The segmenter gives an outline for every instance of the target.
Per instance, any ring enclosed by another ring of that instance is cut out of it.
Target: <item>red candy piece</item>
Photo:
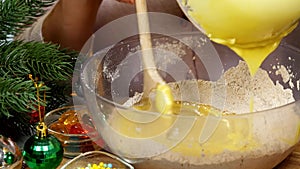
[[[72,134],[86,134],[86,132],[82,127],[80,123],[75,123],[77,124],[73,124],[70,128],[69,133]]]
[[[30,114],[29,112],[30,118],[30,123],[33,124],[34,124],[40,121],[39,116],[39,111],[37,110],[32,110]],[[44,116],[45,108],[44,106],[40,106],[41,116],[42,119]],[[34,106],[37,108],[38,108],[38,106]]]

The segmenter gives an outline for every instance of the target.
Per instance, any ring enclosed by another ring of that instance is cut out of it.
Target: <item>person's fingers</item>
[[[120,2],[134,4],[135,2],[135,0],[116,0]]]

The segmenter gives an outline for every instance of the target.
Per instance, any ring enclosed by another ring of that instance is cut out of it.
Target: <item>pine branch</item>
[[[72,95],[71,97],[72,89],[72,85],[71,80],[67,81],[53,82],[49,82],[45,85],[50,88],[49,92],[47,94],[47,101],[46,112],[53,110],[59,107],[65,106],[70,104],[72,100]]]
[[[12,76],[17,77],[25,77],[29,74],[33,74],[33,76],[41,77],[43,81],[56,81],[69,79],[72,74],[73,70],[74,60],[72,60],[73,56],[67,54],[63,51],[59,50],[59,46],[56,45],[37,42],[30,42],[15,41],[11,42],[6,42],[0,45],[0,75]]]
[[[37,18],[45,13],[45,7],[47,7],[51,5],[56,1],[54,0],[4,0],[6,1],[1,0],[0,3],[0,40],[5,41],[7,38],[12,37],[16,35],[22,31],[25,28],[29,26],[36,21]]]
[[[0,118],[2,118],[5,116],[9,118],[13,115],[9,113],[11,112],[9,111],[20,112],[28,112],[36,109],[34,105],[36,105],[39,103],[36,94],[36,89],[33,84],[34,83],[30,80],[26,80],[23,78],[17,78],[1,77],[0,80]],[[40,88],[41,92],[49,90],[49,88],[45,86],[44,86]],[[41,100],[40,103],[42,103]]]
[[[30,26],[35,22],[37,18],[45,13],[47,7],[52,5],[57,0],[0,0],[0,123],[3,125],[0,128],[0,133],[9,137],[18,138],[20,134],[30,134],[34,130],[29,122],[30,117],[28,113],[36,109],[38,102],[36,96],[36,91],[31,80],[27,79],[28,74],[32,74],[34,77],[38,77],[45,82],[45,86],[41,90],[47,90],[47,108],[51,110],[60,106],[68,102],[70,98],[71,86],[70,80],[78,53],[64,49],[63,51],[56,45],[37,42],[9,41],[7,40],[22,32],[26,28]],[[40,104],[45,105],[45,103]]]

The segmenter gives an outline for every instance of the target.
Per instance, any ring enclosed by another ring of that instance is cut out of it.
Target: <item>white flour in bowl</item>
[[[238,66],[232,68],[225,72],[223,76],[218,81],[214,82],[200,80],[196,81],[186,81],[170,83],[175,100],[181,100],[206,104],[211,104],[220,109],[238,114],[228,118],[237,118],[250,124],[245,131],[251,133],[249,137],[249,144],[243,140],[241,144],[236,139],[234,144],[239,144],[244,145],[244,150],[236,150],[226,149],[214,154],[206,154],[209,150],[203,144],[203,154],[200,156],[187,155],[179,152],[172,149],[164,153],[135,164],[135,167],[139,169],[163,169],[167,168],[178,169],[197,169],[201,168],[206,169],[213,169],[217,168],[226,169],[234,169],[238,168],[245,169],[269,169],[273,167],[286,157],[298,140],[299,128],[299,118],[296,114],[293,105],[280,108],[277,111],[269,109],[285,105],[294,101],[293,95],[291,90],[285,89],[278,83],[274,83],[269,77],[267,71],[260,69],[252,80],[245,62],[240,62]],[[117,135],[112,134],[110,130],[103,130],[102,133],[110,147],[117,147],[116,151],[125,152],[128,154],[143,151],[142,148],[135,148],[133,143],[126,142],[127,138],[122,138]],[[253,111],[266,111],[262,113],[244,114],[249,112],[251,99],[253,99]],[[119,122],[112,114],[108,122],[112,127]],[[149,140],[149,145],[143,146],[151,146],[153,141]],[[242,128],[236,131],[243,132]],[[230,120],[228,120],[228,125],[231,125]],[[211,103],[212,100],[219,103]],[[225,124],[227,117],[224,117]],[[246,127],[241,122],[242,127]],[[196,147],[194,151],[199,151]],[[233,127],[239,127],[238,125]]]

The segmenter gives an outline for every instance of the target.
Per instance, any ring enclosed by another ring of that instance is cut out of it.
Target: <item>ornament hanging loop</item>
[[[40,122],[36,127],[37,131],[37,135],[39,138],[43,138],[47,137],[48,133],[47,127],[45,123],[44,122]]]
[[[31,79],[34,84],[34,86],[37,90],[36,95],[37,95],[38,107],[39,120],[41,124],[43,122],[41,110],[40,99],[40,89],[43,85],[44,87],[44,83],[42,83],[42,82],[38,84],[38,80],[37,76],[34,80],[31,74],[28,75],[29,79]],[[44,102],[46,102],[46,94],[44,91]]]

